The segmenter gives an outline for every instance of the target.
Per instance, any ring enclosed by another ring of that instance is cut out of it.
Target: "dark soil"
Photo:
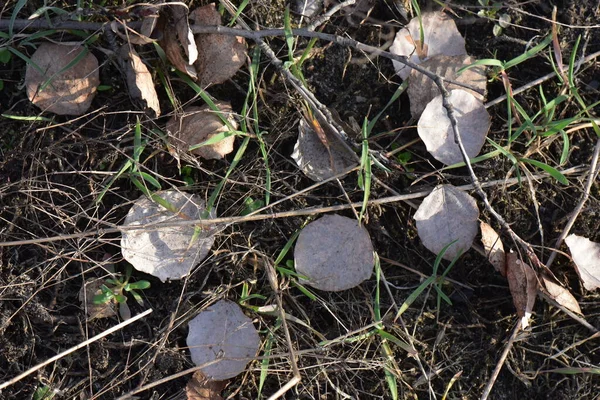
[[[51,241],[0,246],[0,383],[119,323],[118,318],[88,320],[78,295],[86,278],[106,278],[108,263],[121,273],[127,268],[119,249],[120,235],[103,231],[122,222],[132,202],[142,195],[126,176],[115,181],[99,203],[98,196],[133,153],[133,129],[139,117],[149,144],[140,159],[146,169],[159,178],[163,188],[181,188],[208,199],[231,165],[233,154],[221,161],[191,161],[187,177],[154,130],[163,128],[174,111],[161,82],[155,77],[164,115],[152,119],[133,107],[120,68],[105,54],[110,45],[101,34],[90,49],[100,59],[102,84],[112,87],[96,96],[90,114],[76,119],[39,113],[22,88],[26,63],[18,56],[0,67],[4,87],[0,92],[0,211],[0,243],[72,235]],[[280,293],[271,290],[261,259],[275,260],[291,236],[315,215],[272,219],[231,225],[218,235],[211,254],[187,279],[165,283],[135,270],[133,280],[147,279],[153,286],[143,291],[145,306],[128,301],[134,315],[152,307],[151,315],[48,365],[0,392],[0,399],[30,399],[40,387],[55,389],[55,399],[112,399],[193,366],[186,348],[187,320],[221,297],[239,301],[244,284],[265,299],[250,299],[249,306],[272,305],[281,293],[286,312],[312,328],[288,321],[303,380],[283,397],[291,399],[392,399],[386,380],[381,338],[377,335],[327,346],[321,344],[353,332],[368,333],[374,320],[376,276],[355,289],[337,293],[316,292],[317,300],[311,300],[281,274]],[[435,256],[420,243],[413,218],[414,209],[404,202],[369,207],[367,226],[390,292],[381,287],[381,306],[386,331],[405,341],[412,340],[419,356],[414,358],[392,343],[399,399],[443,398],[478,399],[490,378],[517,318],[507,283],[476,250],[468,251],[452,268],[442,289],[453,302],[437,304],[436,290],[425,291],[395,323],[395,311],[423,280],[414,270],[430,277]],[[600,369],[597,338],[576,345],[593,333],[544,300],[537,299],[531,329],[520,333],[494,386],[490,399],[598,399],[600,381],[590,373],[568,374],[547,371],[564,367]],[[349,127],[381,112],[402,80],[395,75],[391,61],[382,57],[362,64],[360,52],[319,41],[303,68],[308,88]],[[535,246],[541,259],[546,260],[553,245],[583,193],[586,175],[564,186],[547,177],[533,183],[533,194],[525,180],[519,185],[486,189],[491,203],[517,234]],[[258,123],[268,146],[272,203],[314,184],[291,161],[301,109],[299,96],[262,55],[258,77]],[[493,37],[493,22],[474,18],[481,7],[474,0],[447,4],[466,40],[468,53],[476,58],[513,59],[551,33],[552,7],[541,1],[504,3],[513,23],[500,37]],[[412,161],[387,172],[374,168],[375,176],[400,194],[430,188],[440,183],[469,184],[466,169],[438,171],[443,166],[431,158],[420,141],[407,148]],[[365,7],[336,15],[325,25],[324,32],[347,36],[379,47],[387,33],[405,23],[392,2],[363,1]],[[240,216],[246,198],[265,199],[266,173],[258,141],[252,139],[238,166],[232,172],[216,204],[219,216]],[[597,24],[598,9],[594,2],[556,2],[563,59],[566,64],[580,35],[579,56],[600,51],[600,30],[571,27]],[[510,149],[518,156],[532,157],[561,169],[589,165],[597,138],[590,128],[571,134],[571,151],[565,165],[557,166],[563,142],[540,139],[529,145],[524,135]],[[285,335],[276,317],[246,309],[265,343],[272,343],[270,364],[260,396],[267,398],[292,378]],[[389,151],[418,138],[405,93],[384,112],[373,133],[391,132],[370,143],[372,149]],[[342,188],[352,201],[363,201],[355,173],[272,207],[278,212],[348,203]],[[600,329],[600,298],[582,287],[564,245],[551,271],[575,294],[589,323]],[[254,27],[282,27],[285,3],[278,1],[251,0],[242,17]],[[572,232],[600,243],[600,185],[596,182]],[[192,89],[167,67],[149,44],[139,50],[145,61],[166,74],[179,103],[203,104]],[[261,360],[251,363],[246,373],[229,381],[222,397],[259,399]],[[230,80],[207,90],[216,99],[230,101],[235,111],[240,112],[249,86],[246,66]],[[546,52],[508,71],[513,89],[554,70]],[[587,105],[599,101],[599,64],[593,59],[576,76],[577,88]],[[481,182],[516,176],[510,159],[499,156],[473,166]],[[135,395],[142,399],[183,399],[189,374]],[[508,135],[506,102],[488,109],[493,118],[489,138],[504,146]],[[537,86],[516,97],[531,116],[542,106]],[[555,98],[563,88],[555,77],[542,84],[546,99]],[[487,100],[506,94],[500,78],[489,82]],[[568,118],[580,111],[575,101],[561,105],[556,118]],[[282,60],[288,55],[283,38],[267,40]],[[42,1],[29,1],[17,16],[25,19],[42,5]],[[101,22],[112,18],[95,5],[86,20]],[[10,20],[16,1],[0,6],[0,18]],[[392,195],[383,185],[373,185],[371,199]],[[71,31],[50,35],[54,41],[80,40]],[[33,47],[5,42],[30,57]],[[480,218],[501,230],[487,211]],[[54,6],[73,12],[67,2],[53,2]],[[505,247],[517,249],[506,234],[502,235]],[[309,40],[299,39],[298,56]],[[17,119],[13,117],[45,117],[52,120]],[[487,144],[481,154],[495,149]],[[569,347],[562,356],[550,357]],[[597,105],[588,111],[597,116]]]

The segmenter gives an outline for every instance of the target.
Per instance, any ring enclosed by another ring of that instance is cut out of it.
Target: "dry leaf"
[[[311,179],[318,182],[325,180],[346,170],[357,165],[352,153],[334,138],[329,138],[329,152],[320,139],[317,134],[307,123],[302,117],[299,122],[299,133],[298,138],[291,156],[294,160],[300,170]],[[334,168],[332,171],[332,159]]]
[[[88,110],[96,93],[97,88],[100,82],[99,77],[98,61],[95,56],[82,46],[63,45],[51,43],[42,43],[31,57],[31,62],[27,64],[25,78],[25,82],[28,98],[37,106],[43,110],[62,115],[82,115]],[[65,68],[84,52],[88,52],[75,65]]]
[[[188,7],[181,3],[179,4],[171,4],[169,7],[173,21],[172,27],[174,27],[179,42],[183,49],[189,65],[193,65],[196,61],[198,57],[198,50],[193,33],[190,28],[188,17],[189,11]]]
[[[296,272],[307,279],[300,279],[301,283],[307,284],[321,290],[332,291],[340,291],[355,287],[372,275],[374,264],[373,246],[367,230],[359,225],[356,220],[337,215],[326,215],[321,218],[308,224],[299,235],[295,248],[294,257]]]
[[[117,315],[115,304],[111,301],[106,303],[99,304],[95,304],[93,300],[94,296],[102,294],[101,288],[104,283],[104,280],[99,278],[91,278],[85,280],[84,286],[80,289],[79,298],[82,304],[82,308],[86,309],[88,316],[90,320],[98,318],[98,319],[112,317]]]
[[[481,241],[484,246],[485,251],[489,261],[493,265],[496,270],[506,277],[506,256],[502,241],[494,229],[488,224],[484,222],[480,222],[480,226],[482,237]]]
[[[430,58],[421,64],[422,67],[444,78],[468,85],[478,90],[472,90],[452,84],[446,83],[445,86],[447,90],[460,89],[468,91],[483,102],[486,90],[487,82],[485,71],[482,67],[473,67],[457,75],[457,71],[463,67],[471,64],[476,60],[466,55],[450,56],[442,55],[438,55]],[[410,101],[411,114],[415,118],[419,117],[429,102],[441,93],[433,80],[413,69],[410,74],[408,93]]]
[[[557,303],[570,310],[579,314],[583,314],[577,301],[568,289],[557,283],[556,283],[550,278],[544,274],[540,277],[542,277],[542,281],[548,293]]]
[[[157,277],[162,281],[180,279],[189,274],[193,267],[202,261],[208,254],[215,240],[213,232],[210,228],[206,227],[198,234],[195,227],[191,225],[177,226],[131,230],[124,230],[122,234],[121,249],[124,258],[140,271],[145,272]],[[124,222],[123,226],[131,226],[191,220],[200,219],[204,211],[204,202],[197,196],[173,190],[153,193],[168,203],[175,210],[168,210],[145,196],[140,197],[129,211]],[[216,218],[213,209],[208,218]]]
[[[157,26],[157,24],[159,17],[159,12],[157,7],[151,6],[145,6],[140,8],[138,13],[143,16],[142,23],[139,31],[136,31],[127,26],[123,21],[112,21],[110,25],[113,32],[129,44],[142,45],[153,43],[157,40],[151,38],[151,36]],[[125,28],[127,31],[123,33],[121,28]]]
[[[162,34],[162,38],[159,42],[160,46],[164,50],[167,57],[174,67],[185,73],[193,79],[197,79],[198,76],[193,65],[189,65],[183,54],[175,32],[171,27],[171,25],[165,13],[160,15],[157,28]]]
[[[422,202],[414,216],[419,236],[424,246],[435,254],[439,254],[446,245],[456,240],[444,253],[443,258],[447,260],[452,260],[470,248],[477,233],[479,212],[475,199],[468,194],[450,185],[438,185]]]
[[[239,306],[231,301],[221,300],[209,307],[189,322],[189,332],[187,338],[187,344],[189,348],[192,360],[197,366],[204,366],[201,370],[205,376],[213,380],[224,380],[234,377],[244,371],[247,365],[255,356],[259,348],[260,339],[251,319],[244,315]]]
[[[418,133],[431,155],[439,161],[447,165],[458,163],[463,161],[459,146],[455,142],[454,133],[445,109],[442,105],[442,95],[438,95],[427,105],[418,122]],[[470,93],[463,90],[451,90],[449,98],[449,102],[453,105],[460,135],[468,157],[472,158],[478,155],[485,142],[490,126],[490,116],[482,102]]]
[[[214,143],[198,147],[190,152],[206,159],[221,159],[226,155],[232,152],[234,148],[235,135],[214,110],[207,105],[200,107],[189,107],[184,110],[183,114],[175,116],[168,121],[166,128],[169,138],[169,143],[182,151],[187,151],[192,146],[200,144],[214,138],[218,135],[224,135],[226,136]],[[234,129],[238,127],[237,123],[234,119],[230,103],[217,101],[215,104],[222,114],[229,122]]]
[[[226,385],[224,381],[213,381],[205,377],[202,371],[196,371],[186,386],[186,392],[187,400],[221,400],[223,399],[220,393],[222,392]]]
[[[214,34],[198,34],[195,38],[199,52],[198,59],[194,64],[201,86],[205,88],[211,85],[222,83],[233,76],[246,61],[246,48],[244,38],[226,35]],[[221,18],[213,3],[206,6],[200,7],[191,12],[190,16],[196,24],[203,25],[221,25]]]
[[[600,244],[583,237],[572,234],[565,239],[565,242],[569,248],[573,260],[575,264],[576,270],[586,290],[594,290],[600,287]]]
[[[156,117],[161,113],[159,101],[152,77],[148,69],[132,46],[126,44],[120,48],[120,56],[126,61],[126,76],[129,92],[132,98],[142,103],[142,105],[154,111]]]
[[[538,282],[535,271],[526,263],[519,259],[517,254],[511,251],[507,255],[506,261],[507,277],[509,287],[518,316],[522,318],[521,325],[523,329],[528,326],[536,298],[538,286]]]
[[[450,56],[454,56],[466,54],[465,42],[452,19],[442,12],[421,13],[421,20],[417,17],[413,18],[406,26],[397,32],[395,40],[390,48],[390,52],[399,55],[409,57],[409,61],[418,64],[430,57],[440,54]],[[412,69],[399,62],[394,61],[396,72],[402,79],[407,79]],[[423,42],[421,42],[421,21],[423,28]]]

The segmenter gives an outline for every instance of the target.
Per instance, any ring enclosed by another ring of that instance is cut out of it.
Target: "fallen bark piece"
[[[518,255],[512,251],[507,254],[507,260],[506,264],[507,270],[507,278],[509,287],[518,316],[521,317],[521,327],[524,329],[529,326],[529,322],[536,299],[538,284],[537,276],[531,267],[526,263],[519,259]]]
[[[187,341],[193,363],[200,367],[203,374],[211,380],[223,380],[235,377],[246,369],[247,364],[255,357],[260,345],[260,339],[251,319],[245,315],[237,304],[227,300],[220,300],[203,311],[189,322],[189,330]]]
[[[370,237],[366,229],[360,226],[356,220],[337,215],[326,215],[308,224],[299,235],[294,252],[294,260],[296,272],[304,277],[300,282],[324,291],[341,291],[357,286],[372,275],[374,264],[374,251]]]
[[[600,287],[600,243],[593,242],[586,238],[573,234],[571,234],[565,238],[565,242],[569,248],[573,260],[575,264],[576,270],[586,290],[594,290]]]
[[[51,43],[42,43],[31,57],[31,62],[26,65],[25,84],[29,100],[44,111],[51,112],[60,115],[82,115],[88,110],[95,96],[97,88],[100,82],[99,78],[98,59],[83,46],[64,45]],[[75,65],[69,65],[75,61]]]
[[[215,239],[213,230],[206,226],[202,228],[191,225],[176,226],[140,229],[136,230],[123,230],[121,242],[121,250],[124,258],[138,270],[156,276],[162,281],[180,279],[189,274],[194,266],[198,264],[208,255]],[[168,204],[169,210],[146,196],[140,197],[129,210],[123,225],[127,227],[133,226],[201,219],[205,210],[203,201],[197,196],[174,190],[157,192],[152,194]],[[215,218],[216,214],[212,211],[207,218]]]

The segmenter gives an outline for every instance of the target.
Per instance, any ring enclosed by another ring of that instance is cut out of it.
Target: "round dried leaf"
[[[318,182],[325,180],[344,171],[357,165],[352,153],[336,139],[332,138],[328,140],[329,146],[329,152],[321,141],[315,131],[301,118],[299,124],[299,133],[298,138],[291,156],[294,160],[300,170],[311,179]],[[333,170],[332,167],[332,159],[333,161]]]
[[[390,50],[394,54],[408,57],[411,62],[418,64],[430,57],[440,54],[451,56],[466,54],[465,42],[458,30],[454,21],[443,12],[431,12],[421,14],[421,21],[416,17],[411,20],[408,25],[398,31]],[[407,79],[412,69],[397,61],[393,61],[397,74],[403,79]],[[423,43],[421,43],[421,23],[423,27]]]
[[[438,95],[427,105],[420,118],[417,125],[418,133],[430,154],[439,161],[447,165],[458,163],[464,161],[459,147],[454,140],[454,134],[450,121],[442,104],[442,95]],[[463,144],[469,158],[477,156],[483,146],[490,127],[490,117],[482,102],[470,93],[463,90],[451,90],[449,100],[453,106]]]
[[[187,345],[190,350],[192,360],[198,367],[210,363],[201,369],[202,373],[207,377],[213,380],[224,380],[234,377],[244,371],[247,365],[255,356],[259,348],[260,339],[251,319],[245,315],[237,304],[226,300],[221,300],[200,313],[194,319],[189,322],[189,332],[187,338]]]
[[[225,137],[214,143],[199,147],[191,151],[193,153],[205,159],[221,159],[226,155],[232,152],[234,148],[235,136],[231,133],[229,128],[221,119],[218,114],[207,105],[200,107],[189,107],[185,109],[182,115],[176,116],[170,119],[166,126],[167,131],[170,143],[177,148],[183,151],[187,151],[192,146],[200,144],[209,140],[216,136],[225,134]],[[230,123],[236,130],[238,126],[234,118],[230,103],[226,102],[215,102],[215,104]]]
[[[121,242],[121,250],[124,258],[138,270],[155,276],[164,281],[168,279],[180,279],[189,274],[193,267],[200,262],[208,255],[215,239],[212,231],[206,228],[195,236],[196,227],[188,225],[123,231]],[[167,209],[144,196],[140,197],[129,211],[123,226],[131,226],[200,219],[204,210],[204,202],[197,196],[178,191],[172,190],[158,192],[154,194],[170,204],[177,212]],[[208,218],[215,218],[215,214],[212,210]]]
[[[446,83],[445,86],[447,90],[460,89],[465,90],[472,94],[483,103],[487,82],[485,71],[482,67],[474,67],[466,70],[459,75],[456,74],[459,69],[463,67],[471,64],[476,60],[471,57],[466,55],[450,56],[438,55],[430,58],[422,63],[421,66],[441,77],[471,86],[477,90],[472,90],[452,84]],[[408,93],[410,101],[411,113],[414,118],[418,118],[430,101],[441,94],[435,82],[423,74],[413,69],[410,74]]]
[[[458,255],[468,250],[471,246],[478,231],[478,223],[479,211],[475,199],[468,194],[450,185],[438,185],[422,202],[414,216],[419,237],[425,247],[437,255],[447,245],[456,240],[444,253],[443,258],[447,260],[452,260]]]
[[[62,115],[82,115],[88,110],[96,93],[97,88],[100,82],[97,58],[82,46],[63,45],[50,43],[42,43],[31,57],[31,63],[27,63],[25,78],[25,82],[28,98],[37,106],[43,110]],[[75,65],[65,68],[78,57],[82,57]],[[84,52],[88,53],[82,56]]]
[[[321,290],[330,291],[339,291],[353,288],[371,276],[374,265],[374,250],[367,230],[359,225],[356,220],[337,215],[327,215],[307,225],[299,235],[294,251],[295,269],[298,274],[303,275],[306,279],[301,279],[301,283],[307,284]]]

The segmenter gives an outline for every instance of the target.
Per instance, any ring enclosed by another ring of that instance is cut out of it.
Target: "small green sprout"
[[[131,283],[129,281],[131,277],[132,267],[128,265],[125,276],[113,279],[111,278],[105,280],[106,284],[101,286],[101,293],[94,296],[93,301],[94,304],[106,304],[110,302],[115,302],[119,304],[119,313],[124,320],[131,318],[131,313],[127,303],[128,298],[125,293],[131,294],[138,304],[143,305],[144,303],[142,297],[136,290],[143,290],[150,287],[150,282],[143,280]]]

